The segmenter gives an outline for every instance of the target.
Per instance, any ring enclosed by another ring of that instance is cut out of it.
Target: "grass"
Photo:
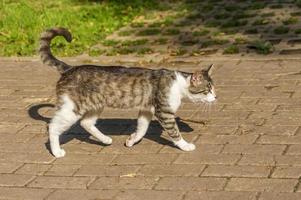
[[[298,21],[298,18],[294,17],[290,17],[290,18],[284,20],[281,22],[285,25],[295,24],[298,23],[299,19]]]
[[[249,45],[249,48],[253,49],[259,54],[263,54],[265,55],[273,52],[273,45],[269,42],[261,41],[257,40],[259,41],[254,41],[253,43]]]
[[[118,32],[118,36],[129,36],[135,33],[135,31],[133,30],[126,30]]]
[[[225,19],[230,17],[232,15],[230,13],[226,12],[223,12],[219,13],[215,15],[214,14],[214,18],[220,20],[221,19]]]
[[[181,56],[187,53],[187,50],[183,48],[178,48],[176,49],[171,51],[170,54],[172,56]]]
[[[280,35],[281,34],[285,34],[289,32],[289,28],[285,26],[278,26],[280,27],[276,27],[274,30],[274,33]]]
[[[144,44],[148,43],[148,39],[139,39],[135,40],[127,40],[122,42],[121,45],[124,46],[133,46],[146,45]]]
[[[88,56],[98,56],[105,53],[105,50],[100,49],[96,48],[92,48],[90,49],[88,54],[90,55]]]
[[[141,55],[153,53],[153,50],[152,49],[147,47],[143,47],[143,48],[138,49],[137,52],[138,55]]]
[[[301,28],[295,30],[295,34],[301,34]]]
[[[105,46],[115,46],[121,42],[117,40],[105,40],[101,43]]]
[[[222,28],[236,27],[243,26],[247,25],[248,21],[246,20],[240,20],[233,19],[226,21],[222,26]]]
[[[167,35],[177,35],[181,32],[177,29],[169,28],[171,29],[164,30],[166,31],[162,34]]]
[[[210,34],[210,31],[206,29],[200,29],[199,31],[195,31],[191,34],[194,36],[204,36],[208,34],[209,32]]]
[[[38,1],[32,0],[3,0],[0,6],[0,56],[31,56],[36,54],[36,50],[38,46],[38,39],[41,32],[48,28],[59,26],[68,28],[73,35],[73,40],[71,44],[67,44],[62,38],[55,39],[53,45],[53,50],[56,55],[65,56],[70,56],[82,54],[84,52],[89,52],[89,49],[92,45],[104,40],[105,37],[121,27],[131,23],[136,16],[144,14],[146,10],[158,9],[160,6],[156,0],[147,0],[143,1],[137,0],[130,1],[122,0],[103,1],[75,0],[62,0],[50,1],[42,0]]]
[[[196,44],[200,41],[198,40],[184,40],[186,41],[182,41],[181,44],[184,46],[191,46]]]
[[[153,43],[155,44],[162,45],[167,44],[168,40],[167,38],[158,38],[160,39],[156,39]]]
[[[140,31],[135,35],[140,36],[145,36],[156,35],[162,32],[160,31],[162,30],[155,28],[147,28],[149,29],[145,29]]]
[[[248,29],[244,32],[247,34],[257,34],[258,32],[259,31],[255,28],[252,28]]]
[[[253,22],[253,25],[265,25],[269,24],[269,20],[261,18],[256,20]]]
[[[239,53],[239,49],[238,46],[234,45],[229,45],[231,46],[226,47],[223,52],[223,54],[235,54]]]

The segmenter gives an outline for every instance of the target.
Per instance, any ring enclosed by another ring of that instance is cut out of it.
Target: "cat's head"
[[[194,72],[190,77],[188,81],[189,81],[188,94],[189,99],[190,99],[194,102],[212,102],[216,100],[216,95],[213,81],[211,77],[212,72],[213,68],[213,64],[208,67],[208,68],[198,71]]]

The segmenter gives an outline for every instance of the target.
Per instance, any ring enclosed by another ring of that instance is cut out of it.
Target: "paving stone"
[[[256,135],[218,135],[214,136],[208,135],[203,135],[199,137],[196,143],[197,144],[251,144],[255,142],[255,140],[259,137]]]
[[[202,199],[211,200],[232,200],[237,199],[237,200],[241,199],[246,200],[255,200],[256,198],[256,192],[241,192],[223,191],[203,191],[199,192],[193,191],[192,192],[188,192],[185,196],[185,200],[198,200]]]
[[[147,164],[168,164],[174,161],[178,155],[176,154],[146,154],[142,156],[132,155],[134,154],[131,154],[127,155],[118,155],[115,160],[112,161],[112,164],[123,165],[128,165]]]
[[[159,179],[160,178],[152,177],[147,177],[139,176],[137,177],[100,177],[90,184],[89,188],[92,189],[152,189],[153,187]]]
[[[261,154],[257,154],[259,155],[253,154],[246,155],[248,154],[244,155],[243,155],[242,159],[237,163],[240,165],[246,165],[263,166],[275,166],[276,164],[276,158],[273,156],[266,154],[267,155]]]
[[[286,146],[284,145],[257,145],[255,144],[251,145],[243,144],[245,145],[235,144],[227,144],[223,150],[223,153],[231,153],[250,154],[261,154],[277,155],[281,155],[284,150],[285,150]]]
[[[84,164],[88,163],[93,164],[110,164],[114,158],[115,156],[103,154],[94,155],[76,154],[69,154],[71,155],[66,154],[66,156],[62,158],[58,159],[55,160],[54,164]]]
[[[296,167],[284,166],[280,166],[275,168],[271,177],[276,178],[297,178],[301,177],[301,167]]]
[[[75,199],[88,200],[95,199],[104,200],[113,199],[115,195],[116,197],[117,191],[118,190],[83,190],[75,189],[77,190],[67,189],[59,189],[52,193],[47,197],[47,200],[67,199]]]
[[[70,164],[64,165],[56,164],[54,165],[53,165],[49,168],[48,169],[45,173],[45,175],[50,176],[71,176],[78,171],[78,169],[82,166],[80,165],[74,165]]]
[[[262,179],[256,178],[231,178],[225,189],[225,190],[230,191],[265,191],[270,192],[268,191],[277,192],[292,192],[294,191],[294,187],[297,185],[298,181],[297,179],[272,179],[264,178],[266,179],[260,178]]]
[[[140,154],[153,153],[157,153],[163,146],[164,145],[157,144],[141,145],[136,145],[130,148],[126,147],[123,145],[118,144],[114,145],[115,144],[111,145],[102,149],[100,153],[111,154]]]
[[[85,189],[90,182],[92,178],[86,177],[65,177],[45,176],[40,176],[42,177],[38,177],[29,184],[28,187],[50,188],[57,188],[76,189]]]
[[[296,136],[276,136],[268,135],[264,135],[262,136],[261,136],[257,142],[257,143],[264,144],[301,144],[301,137],[300,135]]]
[[[0,187],[0,199],[14,199],[33,200],[40,200],[46,198],[51,192],[52,194],[53,189],[32,188],[28,188],[12,187]]]
[[[190,177],[163,177],[163,178],[159,180],[158,184],[156,185],[155,189],[164,190],[177,190],[175,191],[182,190],[191,191],[196,190],[201,191],[214,190],[218,191],[222,190],[226,182],[226,178],[218,178]]]
[[[301,151],[300,153],[301,149],[301,144],[293,144],[292,146],[291,144],[286,152],[286,155],[301,155]]]
[[[118,165],[120,166],[114,165],[83,165],[75,174],[75,176],[122,176],[135,176],[139,173],[136,172],[142,167],[138,165],[137,166],[133,165],[128,166],[126,165]]]
[[[232,154],[196,154],[190,153],[192,154],[184,154],[179,156],[175,162],[175,163],[180,164],[224,164],[228,165],[236,163],[240,158],[241,157],[240,155]]]
[[[297,200],[301,198],[301,193],[289,193],[285,192],[281,193],[276,192],[272,193],[274,192],[264,192],[260,194],[259,200]]]
[[[140,199],[149,200],[154,200],[152,199],[161,200],[181,200],[184,195],[184,192],[180,191],[165,191],[159,190],[161,191],[155,190],[124,190],[126,191],[122,191],[116,196],[116,200],[129,200],[127,199],[136,200],[142,200]]]
[[[51,166],[52,165],[38,164],[26,164],[24,165],[15,172],[17,174],[22,174],[39,175],[43,175]]]
[[[202,176],[206,176],[221,177],[268,177],[271,169],[270,167],[252,166],[239,166],[215,165],[209,165],[204,171],[202,174]]]
[[[195,164],[177,164],[167,165],[163,165],[159,164],[161,165],[146,165],[141,168],[138,173],[144,176],[159,176],[163,177],[170,176],[198,176],[202,172],[205,167],[205,165]]]
[[[55,159],[50,153],[45,151],[46,152],[40,153],[25,153],[17,152],[19,153],[11,152],[0,152],[0,161],[3,162],[10,162],[29,163],[36,163],[47,164],[52,163]]]
[[[28,182],[34,178],[34,176],[30,175],[11,174],[0,174],[0,186],[25,186]]]
[[[50,106],[38,110],[43,120],[32,119],[27,112],[36,105],[55,102],[55,84],[60,75],[56,71],[41,65],[38,59],[25,61],[0,61],[1,70],[0,77],[0,135],[1,139],[0,150],[0,199],[153,199],[186,199],[206,199],[210,200],[233,199],[261,200],[266,199],[300,199],[300,173],[301,161],[300,148],[301,140],[300,135],[301,105],[299,100],[301,96],[300,83],[300,58],[281,59],[277,57],[261,58],[237,57],[207,57],[200,64],[205,65],[214,62],[216,66],[214,75],[219,102],[205,113],[205,107],[185,100],[178,113],[179,119],[179,127],[185,139],[196,144],[197,149],[192,152],[184,152],[172,146],[169,138],[154,118],[146,136],[140,143],[132,148],[124,148],[124,141],[136,128],[137,109],[123,112],[107,109],[97,124],[98,128],[113,138],[113,145],[104,147],[77,125],[61,138],[66,142],[62,147],[68,152],[64,158],[56,159],[49,152],[46,145],[48,141],[47,126],[46,122],[53,116],[55,108]],[[192,56],[185,58],[172,58],[163,63],[129,63],[129,66],[149,66],[154,68],[165,67],[183,70],[190,72],[195,70],[195,66],[200,60]],[[120,56],[101,61],[99,63],[115,64],[130,58]],[[78,64],[83,62],[78,58],[74,60],[66,59],[69,63]],[[205,121],[205,125],[186,121],[186,119]]]
[[[223,145],[216,145],[200,144],[195,146],[197,147],[193,153],[211,154],[216,154],[220,153],[223,147]],[[168,146],[164,146],[160,151],[160,153],[183,153],[185,154],[187,152],[181,151],[178,150],[180,149],[172,147]],[[194,143],[193,141],[192,143]]]
[[[12,173],[22,166],[24,164],[20,163],[8,162],[9,163],[5,162],[1,162],[0,165],[0,174],[3,173]]]

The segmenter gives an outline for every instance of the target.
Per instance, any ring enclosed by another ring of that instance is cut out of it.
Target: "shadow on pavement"
[[[107,135],[113,136],[122,135],[129,135],[135,131],[137,123],[137,119],[128,119],[112,118],[107,119],[99,119],[96,125],[98,129],[102,132]],[[67,131],[61,135],[60,140],[60,144],[65,144],[74,139],[84,142],[97,145],[106,146],[102,143],[92,139],[90,139],[90,134],[85,131],[77,122]],[[157,142],[157,143],[172,146],[174,146],[172,142],[162,137],[161,136],[163,130],[160,124],[156,120],[152,120],[149,127],[147,132],[144,138]],[[28,111],[29,116],[33,119],[43,121],[49,124],[51,119],[43,116],[39,113],[39,109],[48,107],[52,108],[56,107],[52,104],[37,104],[39,105],[34,105],[29,108]],[[190,126],[182,121],[177,116],[176,120],[181,133],[191,132],[194,130]],[[45,144],[46,148],[50,151],[49,140]]]

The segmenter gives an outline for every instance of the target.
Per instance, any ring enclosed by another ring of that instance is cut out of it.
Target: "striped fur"
[[[130,147],[142,139],[146,132],[152,117],[155,115],[159,122],[169,135],[176,146],[185,151],[190,151],[194,149],[194,145],[186,142],[181,135],[175,119],[175,115],[181,103],[182,98],[188,98],[195,102],[209,102],[215,100],[215,94],[213,94],[213,83],[208,70],[210,69],[198,71],[194,73],[189,73],[164,69],[155,70],[142,68],[129,68],[121,66],[101,66],[85,65],[72,67],[57,59],[51,54],[50,47],[51,39],[58,35],[62,35],[69,41],[71,41],[71,35],[66,29],[58,28],[48,30],[42,34],[40,51],[41,57],[43,62],[55,67],[61,73],[61,77],[56,86],[56,91],[58,99],[57,110],[49,126],[49,135],[52,153],[57,157],[61,157],[65,155],[64,150],[60,148],[58,137],[78,120],[81,120],[82,127],[102,142],[106,144],[112,144],[112,139],[99,131],[95,126],[96,121],[105,108],[128,109],[139,108],[138,124],[136,132],[131,135],[126,142],[126,145]]]
[[[57,69],[60,73],[62,73],[71,68],[71,66],[55,58],[52,53],[50,48],[50,44],[52,39],[57,36],[62,36],[69,42],[73,41],[72,40],[72,37],[70,32],[67,30],[63,28],[55,28],[47,30],[41,34],[40,41],[40,45],[39,52],[41,59],[43,63],[53,67]]]

